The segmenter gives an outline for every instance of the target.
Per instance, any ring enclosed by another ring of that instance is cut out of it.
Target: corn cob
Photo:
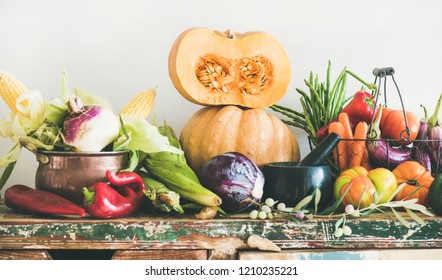
[[[169,187],[173,191],[179,193],[182,198],[207,206],[215,207],[221,205],[222,201],[217,195],[203,186],[197,181],[191,179],[182,173],[187,171],[185,167],[188,165],[178,164],[174,158],[169,158],[172,159],[167,161],[156,159],[156,155],[165,153],[165,152],[149,154],[143,161],[143,167],[155,178]]]
[[[146,155],[142,163],[144,168],[154,177],[172,190],[180,194],[180,196],[186,199],[200,204],[206,206],[215,207],[221,205],[222,201],[217,195],[200,184],[198,177],[195,173],[187,164],[184,154],[179,155],[179,154],[167,152],[159,152]],[[173,129],[165,124],[165,125],[159,128],[159,132],[168,137],[170,144],[180,149],[180,144],[173,131]]]
[[[13,113],[17,113],[18,111],[16,104],[16,102],[19,96],[24,93],[27,92],[27,88],[17,79],[12,75],[2,71],[0,71],[0,95],[6,103]]]
[[[144,119],[147,119],[153,107],[156,94],[156,89],[150,89],[139,93],[136,95],[121,109],[120,114],[125,114],[137,116]]]
[[[152,201],[153,207],[160,210],[164,212],[170,212],[173,210],[181,214],[185,212],[180,204],[180,197],[178,193],[174,192],[167,188],[164,184],[159,181],[152,178],[145,172],[141,171],[137,171],[137,172],[143,180],[145,184],[146,188],[145,193],[148,198]]]

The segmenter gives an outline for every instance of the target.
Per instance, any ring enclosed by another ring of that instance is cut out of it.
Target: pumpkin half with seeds
[[[286,124],[276,117],[265,112],[265,110],[256,108],[250,109],[242,108],[238,106],[225,105],[223,106],[205,106],[192,115],[183,128],[180,135],[180,143],[185,155],[188,164],[195,172],[199,176],[203,168],[211,158],[220,154],[233,151],[241,153],[249,158],[261,168],[267,163],[283,161],[291,161],[298,162],[300,158],[300,154],[298,142],[294,135]]]
[[[265,108],[279,101],[286,93],[291,77],[291,70],[288,56],[282,45],[270,34],[263,32],[250,32],[242,34],[230,32],[213,31],[203,28],[191,28],[182,33],[175,42],[169,54],[169,75],[174,85],[181,95],[191,102],[202,105],[237,105],[249,108]]]

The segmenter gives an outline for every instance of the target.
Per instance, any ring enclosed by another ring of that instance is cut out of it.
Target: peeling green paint
[[[92,244],[101,248],[126,248],[130,249],[163,248],[197,249],[202,248],[203,244],[184,238],[193,235],[203,236],[214,239],[221,239],[227,237],[234,237],[244,241],[250,234],[256,234],[271,240],[283,249],[314,248],[412,248],[438,247],[442,249],[442,217],[426,219],[427,225],[422,226],[415,222],[410,221],[411,228],[407,228],[397,221],[384,216],[374,216],[370,218],[347,220],[347,224],[352,228],[353,234],[339,238],[334,237],[334,219],[318,219],[295,222],[287,219],[261,220],[253,220],[233,217],[202,221],[196,220],[191,216],[179,218],[171,218],[167,216],[154,216],[143,215],[119,220],[64,219],[17,214],[0,204],[0,249],[14,249],[34,246],[54,249],[86,247]],[[206,249],[212,245],[204,244]]]

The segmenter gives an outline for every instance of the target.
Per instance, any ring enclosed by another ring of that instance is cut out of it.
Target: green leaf
[[[51,103],[47,103],[46,106],[45,118],[47,122],[52,123],[58,126],[58,127],[62,127],[64,120],[67,116],[68,114],[67,107],[66,105],[61,103],[61,100],[57,99],[58,100],[54,99],[49,102]]]
[[[401,183],[403,184],[400,184],[393,194],[388,198],[387,202],[388,202],[392,201],[395,196],[406,186],[406,183]]]
[[[426,207],[422,205],[418,204],[408,204],[404,205],[404,208],[412,210],[421,211],[427,210],[426,209]]]
[[[0,167],[4,167],[8,165],[17,161],[21,154],[21,146],[19,142],[16,142],[13,147],[9,150],[7,154],[6,154],[2,157],[0,157]]]
[[[393,208],[391,208],[391,209],[393,213],[396,217],[405,227],[409,228],[411,227],[409,223]]]
[[[120,132],[120,135],[114,143],[113,150],[137,150],[146,153],[169,152],[179,154],[183,154],[182,150],[170,145],[167,137],[162,135],[155,126],[151,125],[147,120],[137,117],[129,115],[120,116],[124,123],[124,127],[127,133]]]
[[[295,212],[301,209],[309,204],[313,198],[313,196],[311,195],[309,195],[307,196],[300,201],[292,210],[292,212]]]
[[[126,169],[124,170],[129,171],[134,171],[138,166],[140,162],[139,157],[139,152],[137,151],[130,151],[130,155],[128,165]]]
[[[320,202],[321,196],[321,192],[319,188],[316,188],[315,193],[315,206],[314,204],[315,209],[314,214],[316,215],[318,208],[318,206]]]
[[[364,193],[367,191],[368,187],[369,186],[365,186],[360,196],[358,202],[357,207],[359,210],[363,197]],[[352,184],[351,182],[350,185],[348,188],[349,189],[351,188]]]
[[[349,191],[350,189],[351,188],[347,188],[345,192],[343,193],[339,199],[340,200],[335,200],[335,202],[331,205],[325,209],[319,214],[321,215],[327,215],[331,214],[338,209],[338,208],[341,204],[343,200]]]
[[[427,209],[423,209],[425,210],[420,210],[420,212],[428,216],[433,217],[435,216],[435,214],[431,212]]]
[[[81,102],[85,105],[95,105],[103,107],[113,112],[110,102],[105,98],[101,96],[90,93],[88,90],[81,88],[74,88],[74,94],[80,98]]]
[[[62,99],[64,103],[68,102],[68,101],[71,96],[71,94],[69,90],[68,81],[68,77],[66,69],[65,69],[63,65],[62,70]]]
[[[1,177],[0,178],[0,191],[3,188],[10,176],[11,175],[16,163],[17,162],[10,162],[5,168]]]
[[[414,213],[414,212],[407,208],[405,208],[405,209],[409,216],[415,220],[417,222],[423,226],[426,225],[425,221]]]

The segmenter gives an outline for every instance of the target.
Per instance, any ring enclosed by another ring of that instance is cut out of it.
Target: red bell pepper
[[[351,101],[343,108],[341,112],[346,112],[348,115],[353,129],[359,122],[363,121],[370,124],[372,120],[374,111],[376,110],[375,97],[370,94],[370,93],[362,91],[357,91],[354,95]],[[330,123],[336,121],[337,121],[337,117],[324,126],[319,129],[316,134],[316,137],[321,140],[328,135],[328,128]]]
[[[136,172],[124,171],[114,174],[108,169],[106,176],[109,182],[108,183],[100,182],[95,183],[88,187],[83,188],[84,198],[84,205],[87,211],[92,217],[101,218],[115,218],[128,216],[136,212],[142,205],[145,198],[145,185],[143,180]]]
[[[77,216],[84,217],[86,214],[85,210],[80,206],[52,192],[41,190],[31,188],[27,186],[18,184],[10,187],[6,190],[4,200],[6,206],[13,209],[22,210],[30,213],[37,214],[65,215],[70,216]]]

